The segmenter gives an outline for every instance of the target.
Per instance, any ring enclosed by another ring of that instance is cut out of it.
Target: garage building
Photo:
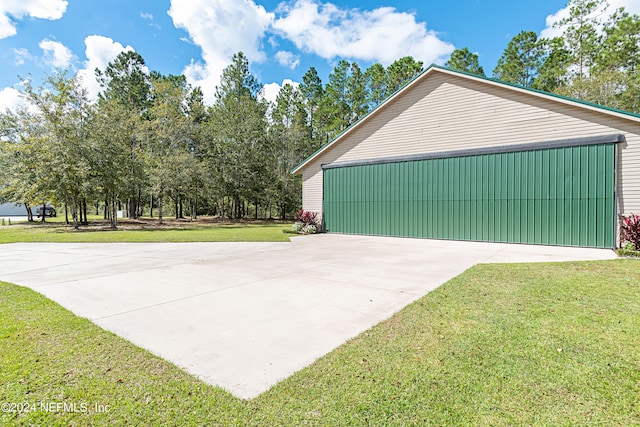
[[[301,174],[303,183],[303,209],[320,213],[326,232],[340,233],[610,248],[618,245],[618,216],[640,212],[640,116],[432,65],[364,118],[324,146],[294,169],[293,173]]]

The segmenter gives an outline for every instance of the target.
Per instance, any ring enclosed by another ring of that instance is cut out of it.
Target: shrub
[[[296,222],[293,224],[292,228],[294,232],[308,234],[313,234],[317,233],[320,228],[320,226],[317,213],[313,212],[307,211],[300,209],[296,215]]]
[[[319,224],[317,217],[317,213],[313,212],[307,211],[300,209],[296,215],[296,222],[300,222],[305,226],[312,225],[318,228]]]
[[[305,226],[304,227],[302,231],[307,234],[315,234],[317,231],[317,227],[314,225],[309,224]]]
[[[633,245],[633,250],[640,250],[640,215],[632,214],[626,217],[621,217],[621,240],[623,243],[627,242]]]

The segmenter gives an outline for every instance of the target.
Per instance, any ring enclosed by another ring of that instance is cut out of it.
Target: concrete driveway
[[[195,243],[15,244],[0,245],[0,279],[32,288],[74,312],[172,362],[209,383],[220,386],[241,398],[252,398],[346,341],[392,315],[403,307],[477,263],[558,261],[608,259],[616,258],[611,250],[589,249],[324,234],[292,238],[290,243]]]

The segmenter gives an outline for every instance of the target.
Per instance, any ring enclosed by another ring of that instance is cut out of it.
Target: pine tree
[[[511,40],[499,59],[496,67],[493,71],[493,76],[498,79],[503,81],[520,85],[526,87],[532,87],[537,76],[539,68],[542,66],[544,52],[535,32],[529,31],[522,31]]]
[[[473,53],[466,47],[462,49],[455,49],[450,58],[445,64],[445,66],[453,70],[457,70],[479,75],[484,76],[485,74],[483,69],[479,63],[479,58],[477,54]]]

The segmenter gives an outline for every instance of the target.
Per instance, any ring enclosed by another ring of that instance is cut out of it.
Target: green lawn
[[[210,387],[164,361],[74,315],[29,289],[0,283],[0,402],[49,402],[86,403],[89,412],[66,412],[0,413],[0,425],[231,425],[290,426],[311,425],[432,426],[589,425],[640,426],[640,260],[623,259],[599,262],[543,264],[481,265],[473,268],[251,401],[239,400],[215,387]],[[109,413],[94,413],[94,404],[109,406]]]
[[[64,224],[61,217],[53,219],[47,219],[47,223],[15,223],[10,226],[0,226],[0,243],[27,242],[224,242],[235,241],[258,242],[287,242],[290,235],[291,223],[266,221],[260,222],[241,222],[229,223],[196,222],[190,223],[185,221],[179,222],[172,221],[158,228],[155,221],[122,222],[118,230],[110,230],[106,222],[94,220],[90,227],[82,227],[78,231]]]

